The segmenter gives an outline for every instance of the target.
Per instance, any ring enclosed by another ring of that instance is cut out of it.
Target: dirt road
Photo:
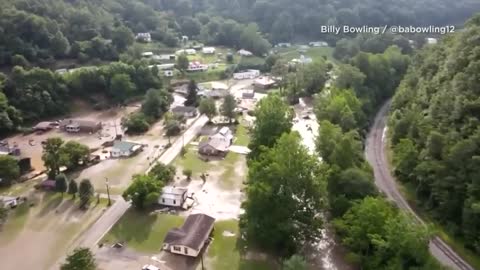
[[[399,191],[395,181],[390,172],[389,165],[385,154],[386,120],[390,102],[386,102],[382,107],[376,116],[375,121],[367,137],[366,152],[366,156],[368,161],[374,169],[375,183],[378,187],[387,197],[395,202],[398,207],[412,214],[418,223],[425,224],[420,218],[412,209]],[[470,265],[461,258],[442,240],[436,236],[431,239],[429,246],[430,251],[435,258],[443,264],[457,270],[475,270]]]

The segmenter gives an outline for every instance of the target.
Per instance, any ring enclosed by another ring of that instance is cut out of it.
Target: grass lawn
[[[205,257],[205,261],[208,269],[217,270],[222,270],[226,269],[235,270],[265,270],[274,269],[272,262],[266,261],[247,260],[242,256],[241,251],[245,249],[245,244],[239,237],[238,221],[234,220],[230,220],[226,221],[220,221],[215,223],[214,240],[211,244]],[[231,236],[224,235],[225,231],[235,234]]]
[[[148,214],[144,212],[139,212],[133,209],[129,209],[113,227],[110,231],[101,241],[111,244],[118,242],[125,242],[128,247],[138,251],[152,253],[160,251],[161,249],[164,238],[167,232],[174,227],[180,227],[183,223],[183,217],[166,214]]]
[[[28,218],[30,210],[28,203],[25,203],[20,205],[16,208],[10,211],[7,221],[3,226],[2,231],[5,232],[9,232],[4,234],[3,241],[9,242],[9,241],[13,240],[24,227]]]
[[[238,179],[235,179],[238,177],[235,172],[235,168],[237,167],[239,159],[240,159],[240,154],[229,152],[225,158],[225,159],[219,162],[218,166],[224,169],[220,179],[221,183],[221,186],[226,189],[231,189],[235,187],[235,183],[236,183]]]
[[[186,153],[183,157],[178,155],[174,162],[175,167],[176,166],[180,166],[184,169],[188,169],[192,170],[193,174],[198,174],[205,173],[209,170],[211,166],[209,162],[202,161],[198,156],[197,149],[193,147],[187,147],[189,146],[186,147],[187,151]]]
[[[234,142],[235,145],[248,146],[250,139],[247,128],[242,124],[242,122],[241,120],[239,125],[237,125],[237,128],[235,136],[236,138]]]

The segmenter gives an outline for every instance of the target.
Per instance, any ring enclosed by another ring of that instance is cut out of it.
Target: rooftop
[[[181,228],[174,228],[168,232],[163,242],[172,245],[182,245],[197,250],[201,249],[205,241],[208,237],[213,227],[215,220],[213,217],[203,214],[194,214],[187,217],[184,223]]]
[[[177,106],[173,108],[172,107],[172,112],[177,113],[188,113],[193,112],[197,109],[195,107],[189,106]]]
[[[114,149],[118,149],[120,151],[129,151],[136,146],[140,144],[132,142],[124,141],[115,141],[113,147]]]

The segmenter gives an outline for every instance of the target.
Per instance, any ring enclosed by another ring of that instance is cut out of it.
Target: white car
[[[144,265],[142,268],[142,270],[161,270],[157,267],[152,265]]]

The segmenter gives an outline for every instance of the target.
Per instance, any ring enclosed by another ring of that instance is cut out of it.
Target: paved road
[[[367,137],[366,152],[366,156],[368,161],[374,169],[375,183],[378,187],[387,197],[395,202],[398,207],[412,214],[418,223],[425,225],[425,223],[420,218],[412,209],[399,191],[395,181],[390,172],[389,165],[385,153],[385,145],[386,119],[389,108],[390,102],[386,102],[382,107],[376,116],[375,121]],[[443,264],[457,270],[475,270],[470,265],[461,258],[442,240],[436,236],[431,239],[429,245],[430,251],[434,257],[438,259]]]
[[[72,250],[75,247],[86,247],[94,249],[96,245],[131,206],[130,202],[126,202],[121,196],[111,196],[115,201],[113,205],[107,209],[103,215],[86,231],[75,242],[72,246]],[[184,132],[183,136],[180,137],[159,157],[158,161],[167,164],[171,163],[180,152],[183,146],[187,144],[194,138],[208,121],[208,117],[202,115]],[[60,263],[64,261],[63,257],[52,269],[58,269]],[[147,173],[154,165],[154,164],[147,169]],[[101,197],[105,196],[103,193]]]

